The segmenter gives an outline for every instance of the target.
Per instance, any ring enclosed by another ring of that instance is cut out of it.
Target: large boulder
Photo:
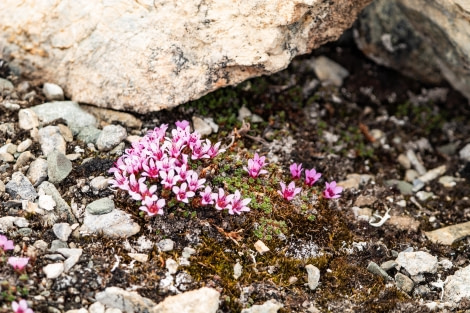
[[[395,69],[409,76],[427,83],[437,84],[446,80],[470,100],[470,2],[462,0],[376,0],[361,13],[355,28],[355,39],[358,46],[366,55],[378,63]]]
[[[251,77],[273,73],[286,68],[294,56],[310,52],[314,48],[337,38],[352,24],[360,10],[372,0],[345,0],[329,1],[307,0],[215,0],[211,1],[191,0],[180,1],[168,0],[139,0],[133,1],[119,0],[99,1],[77,0],[24,1],[2,0],[0,4],[0,55],[9,61],[15,71],[27,76],[58,84],[73,101],[91,103],[99,106],[145,113],[175,106],[201,96],[220,87],[236,84]]]

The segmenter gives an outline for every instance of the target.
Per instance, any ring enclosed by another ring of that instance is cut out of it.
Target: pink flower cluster
[[[180,202],[189,203],[190,199],[196,196],[199,190],[204,189],[204,192],[199,192],[201,205],[211,205],[215,203],[216,209],[227,209],[230,214],[239,213],[250,210],[245,205],[250,201],[242,200],[243,206],[237,202],[237,193],[227,197],[226,203],[217,204],[220,193],[212,193],[211,187],[205,185],[206,179],[200,178],[198,172],[191,169],[191,162],[202,159],[211,159],[226,150],[220,148],[220,142],[213,145],[208,139],[202,140],[197,132],[191,132],[189,121],[177,121],[175,129],[171,130],[170,135],[167,136],[168,125],[164,124],[147,133],[140,141],[133,143],[131,148],[125,150],[125,154],[119,158],[109,172],[114,174],[114,179],[110,179],[111,187],[127,191],[134,200],[139,201],[141,205],[139,209],[146,212],[150,216],[162,214],[168,198],[161,193],[172,193],[175,199]]]
[[[293,181],[286,187],[285,182],[280,182],[281,190],[278,190],[278,193],[285,199],[289,201],[293,199],[295,196],[301,192],[301,188],[295,186],[295,182]],[[339,198],[343,188],[339,186],[336,186],[336,182],[332,181],[331,183],[326,182],[325,190],[322,193],[323,197],[327,199]],[[315,169],[311,169],[309,170],[305,170],[305,181],[304,181],[307,186],[311,187],[319,180],[322,175],[321,173],[317,173]],[[296,180],[301,178],[303,169],[301,164],[293,163],[289,167],[292,179]]]
[[[7,263],[11,265],[14,270],[21,271],[25,268],[29,261],[29,257],[9,257]],[[14,313],[34,313],[32,309],[28,307],[27,301],[22,299],[18,302],[14,301],[12,303],[12,309]],[[3,235],[0,235],[0,248],[5,252],[9,250],[14,250],[14,242]]]

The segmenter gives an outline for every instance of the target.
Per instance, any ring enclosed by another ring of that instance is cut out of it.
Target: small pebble
[[[32,140],[29,138],[20,143],[17,147],[17,151],[19,152],[23,152],[27,150],[32,144]]]
[[[42,90],[47,100],[52,101],[57,100],[55,101],[60,101],[64,100],[64,95],[63,91],[61,87],[55,84],[51,83],[44,83],[43,88]]]
[[[410,293],[412,290],[414,286],[414,282],[408,277],[407,276],[400,273],[397,273],[395,276],[395,281],[398,289],[400,289],[403,291],[407,293]]]
[[[238,261],[234,266],[234,271],[233,276],[235,280],[238,280],[242,274],[242,270],[243,270],[242,266]]]
[[[69,237],[72,232],[72,230],[69,224],[67,223],[57,223],[53,225],[53,231],[57,238],[62,241],[67,242]]]
[[[166,260],[165,265],[166,269],[168,270],[169,274],[175,274],[177,272],[178,268],[178,263],[174,260],[170,258]]]
[[[62,263],[52,263],[54,264],[49,264],[44,267],[43,266],[43,271],[48,279],[54,279],[60,276],[64,271],[64,264]]]
[[[310,290],[315,290],[318,286],[320,278],[320,271],[318,268],[311,264],[307,264],[305,268],[306,268],[308,277],[308,286]]]
[[[255,249],[261,254],[263,254],[270,251],[269,247],[266,246],[265,243],[260,240],[258,240],[254,245]]]
[[[173,250],[174,248],[174,241],[170,239],[162,239],[164,240],[160,240],[157,244],[158,248],[163,252],[168,252]]]

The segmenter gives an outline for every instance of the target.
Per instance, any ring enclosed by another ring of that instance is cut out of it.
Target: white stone
[[[273,73],[286,68],[295,56],[307,53],[320,45],[339,37],[345,29],[349,28],[359,12],[370,0],[320,2],[316,0],[275,0],[235,1],[219,0],[204,2],[197,0],[176,1],[168,0],[152,1],[148,0],[136,1],[114,0],[110,2],[88,1],[32,1],[2,0],[0,4],[0,18],[2,29],[0,36],[0,46],[5,47],[3,56],[26,77],[37,78],[62,86],[67,96],[75,101],[123,110],[131,110],[143,113],[168,108],[196,99],[209,92],[228,85],[233,85],[252,77]]]
[[[443,301],[450,301],[456,303],[460,302],[464,298],[470,298],[470,264],[464,268],[458,270],[454,274],[447,277],[447,282],[445,285],[444,290]]]
[[[55,126],[46,126],[46,127],[39,129],[38,136],[39,136],[38,140],[41,146],[42,151],[44,156],[47,156],[51,152],[55,150],[60,152],[65,155],[66,151],[66,143],[62,135],[61,135],[59,127]]]
[[[47,100],[51,101],[56,100],[60,101],[64,100],[64,95],[63,91],[61,87],[55,84],[49,83],[44,83],[43,88],[43,92],[46,97]]]
[[[403,267],[411,276],[414,276],[423,273],[436,273],[438,266],[438,258],[426,252],[422,251],[417,252],[400,252],[396,260],[399,266]]]
[[[139,253],[128,253],[129,257],[130,257],[135,260],[141,263],[145,263],[147,262],[149,257],[148,256],[147,254]]]
[[[105,313],[105,307],[102,303],[97,301],[98,302],[95,302],[88,307],[88,312],[91,313]]]
[[[153,313],[172,313],[176,312],[193,313],[216,313],[219,306],[219,300],[220,294],[214,289],[206,287],[171,296],[167,297],[150,311]]]
[[[27,138],[27,139],[21,142],[17,147],[17,151],[19,152],[23,152],[27,150],[32,144],[32,140],[29,138]]]
[[[69,223],[57,223],[53,225],[53,231],[57,238],[61,240],[62,241],[67,242],[69,237],[72,232],[72,230]]]
[[[67,258],[64,262],[64,272],[68,272],[79,260],[79,259],[82,254],[82,249],[72,248],[60,248],[56,250]]]
[[[305,268],[306,268],[308,277],[308,286],[310,290],[315,290],[318,286],[320,278],[320,271],[318,268],[311,264],[307,264]]]
[[[279,309],[283,307],[283,305],[273,299],[267,301],[260,305],[254,305],[249,308],[245,309],[242,310],[241,313],[274,313],[278,312]]]
[[[119,144],[124,141],[127,136],[127,132],[125,128],[119,125],[108,125],[103,128],[97,139],[96,143],[98,150],[103,151],[108,151],[112,149]]]
[[[234,266],[234,271],[233,276],[235,280],[238,280],[242,274],[243,267],[242,266],[238,261]]]
[[[323,82],[327,82],[339,87],[343,84],[343,80],[349,75],[348,71],[340,65],[324,56],[320,56],[314,60],[313,64],[313,68],[318,79]]]
[[[459,152],[459,156],[461,160],[462,159],[466,161],[470,161],[470,143],[463,147]]]
[[[121,288],[115,287],[107,287],[104,291],[96,294],[95,299],[103,304],[108,307],[115,308],[121,310],[125,312],[152,312],[150,311],[155,305],[155,303],[149,299],[145,298],[141,296],[136,292],[131,291],[127,291]]]
[[[140,231],[140,226],[132,220],[130,215],[118,209],[115,209],[109,213],[100,215],[94,215],[85,210],[85,214],[83,224],[80,228],[80,232],[84,235],[96,233],[101,233],[107,237],[118,238],[128,237],[134,235]]]
[[[23,109],[19,111],[18,116],[19,122],[19,126],[21,129],[28,130],[39,127],[39,119],[37,115],[33,110],[29,109]]]
[[[93,178],[90,182],[90,184],[91,188],[98,191],[103,190],[107,188],[109,184],[109,179],[104,177],[105,176],[100,176]]]
[[[178,269],[178,265],[176,261],[170,258],[165,261],[165,266],[169,273],[170,274],[174,274],[176,273]]]
[[[198,117],[194,116],[193,115],[192,119],[194,130],[194,131],[198,133],[202,136],[206,136],[211,134],[212,132],[212,127],[208,124],[202,119]]]
[[[260,240],[258,240],[254,245],[255,249],[261,254],[263,254],[271,250],[267,247],[265,243]]]
[[[15,221],[14,222],[15,226],[19,227],[20,228],[28,227],[29,225],[29,223],[27,219],[23,217],[16,217]]]
[[[64,264],[62,263],[52,263],[54,264],[49,264],[44,267],[43,266],[43,271],[48,279],[54,279],[60,276],[64,271]]]

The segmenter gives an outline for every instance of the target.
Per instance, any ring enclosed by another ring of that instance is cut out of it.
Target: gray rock
[[[43,92],[47,100],[52,101],[60,101],[64,100],[64,93],[61,87],[55,84],[51,83],[44,83],[43,88]]]
[[[43,240],[40,239],[40,240],[35,241],[33,245],[36,249],[43,253],[47,251],[48,247],[48,243]]]
[[[196,116],[193,116],[192,119],[194,131],[198,133],[202,136],[207,136],[211,134],[212,132],[212,127],[202,119]]]
[[[413,182],[417,177],[418,179],[419,175],[417,171],[413,169],[407,169],[405,173],[405,175],[404,180],[408,182]]]
[[[435,85],[447,80],[451,85],[465,96],[470,99],[470,72],[460,65],[470,63],[470,49],[466,43],[470,41],[469,24],[468,16],[470,11],[468,1],[462,0],[455,1],[435,0],[379,0],[374,2],[363,11],[356,25],[356,34],[355,38],[358,46],[365,54],[378,63],[395,69],[410,77]]]
[[[35,190],[33,186],[26,176],[25,176],[20,172],[16,172],[12,174],[12,179],[6,184],[5,189],[12,199],[18,199],[16,198],[33,201],[38,195]]]
[[[136,234],[140,231],[140,226],[132,220],[130,215],[118,209],[115,209],[109,213],[100,215],[93,215],[86,210],[85,213],[83,224],[80,229],[80,232],[85,235],[89,233],[101,233],[106,236],[112,238],[118,238],[129,237]]]
[[[267,301],[260,305],[254,305],[249,308],[245,309],[242,310],[241,313],[274,313],[278,312],[279,309],[283,308],[282,304],[273,299]]]
[[[67,242],[69,237],[72,232],[72,228],[71,228],[70,224],[66,223],[57,223],[53,225],[53,231],[57,238],[62,241]]]
[[[403,267],[411,276],[414,276],[423,273],[436,273],[438,266],[438,262],[437,257],[433,256],[427,252],[421,251],[416,252],[400,252],[396,260],[399,266]]]
[[[430,192],[422,191],[420,191],[416,193],[416,197],[421,201],[423,202],[434,196],[434,193]]]
[[[413,290],[414,284],[414,282],[408,277],[407,276],[400,273],[397,273],[395,276],[395,280],[397,288],[409,294]]]
[[[451,245],[456,242],[470,235],[470,221],[468,222],[462,223],[441,228],[429,232],[425,232],[426,237],[434,243],[446,245]]]
[[[308,277],[308,286],[310,290],[315,290],[317,287],[319,283],[320,277],[320,271],[318,268],[311,264],[307,264],[305,268],[306,268]]]
[[[164,240],[160,240],[157,244],[158,248],[163,252],[168,252],[173,250],[174,248],[174,241],[170,239],[162,239]]]
[[[29,151],[24,151],[26,152],[22,152],[18,157],[16,162],[14,166],[14,169],[19,169],[29,164],[30,162],[31,161],[35,159],[35,156]]]
[[[124,140],[127,136],[127,132],[125,128],[119,125],[106,125],[103,129],[96,141],[97,148],[101,151],[109,151]]]
[[[411,164],[416,170],[419,174],[419,175],[423,175],[426,173],[426,169],[418,159],[414,151],[410,149],[406,151],[406,155],[409,160]]]
[[[411,163],[407,156],[403,154],[400,154],[397,160],[402,167],[406,169],[410,169],[411,167]]]
[[[77,102],[69,101],[55,101],[42,104],[31,108],[37,115],[42,123],[48,123],[52,121],[60,118],[66,120],[67,126],[71,129],[74,134],[78,134],[81,128],[87,126],[96,126],[97,122],[94,116],[82,109]]]
[[[79,260],[79,259],[82,254],[82,249],[81,249],[60,248],[56,251],[63,255],[67,258],[64,262],[64,272],[68,272]]]
[[[115,206],[114,201],[108,198],[103,198],[94,201],[87,205],[86,209],[90,214],[97,215],[107,214],[114,210]]]
[[[385,185],[390,187],[392,186],[396,186],[399,190],[402,195],[412,195],[413,193],[413,185],[405,181],[392,179],[390,180],[385,181]]]
[[[320,56],[315,59],[312,66],[315,73],[319,80],[323,82],[327,82],[339,87],[343,84],[343,80],[348,76],[349,76],[349,72],[339,64],[331,60],[324,56]]]
[[[59,249],[68,248],[67,242],[66,242],[56,239],[57,240],[53,240],[51,244],[50,252],[55,252],[59,250]]]
[[[62,153],[58,151],[51,151],[47,156],[47,164],[48,178],[49,182],[54,183],[52,184],[57,184],[61,182],[69,175],[72,170],[72,162]]]
[[[51,195],[56,204],[56,209],[54,212],[58,211],[60,219],[65,220],[70,224],[74,224],[78,222],[77,221],[70,207],[67,203],[62,197],[54,185],[47,181],[45,181],[40,184],[38,188],[42,189],[46,195]]]
[[[26,151],[32,144],[32,140],[29,138],[27,138],[27,139],[21,142],[17,147],[17,152],[21,152],[19,153]]]
[[[9,80],[2,78],[0,78],[0,93],[5,94],[7,94],[13,91],[14,90],[14,86]]]
[[[48,279],[54,279],[59,277],[64,271],[64,264],[62,263],[52,263],[54,264],[49,264],[44,267],[43,266],[43,271]]]
[[[23,217],[16,217],[14,221],[15,226],[19,227],[20,228],[24,228],[29,226],[29,223],[27,219]]]
[[[161,302],[150,310],[150,313],[167,313],[182,312],[183,307],[185,313],[198,313],[202,312],[207,313],[216,313],[219,306],[219,299],[220,295],[219,292],[214,289],[206,287],[167,297]]]
[[[103,176],[99,176],[94,178],[90,181],[90,187],[94,190],[99,191],[103,190],[107,188],[109,184],[109,178],[107,178]]]
[[[91,143],[95,144],[101,132],[102,131],[93,126],[86,126],[81,129],[77,136],[77,139],[82,141],[88,144]]]
[[[66,144],[65,140],[61,134],[59,127],[55,126],[47,126],[38,130],[38,140],[41,146],[41,149],[45,157],[46,156],[53,151],[58,151],[65,155],[66,151]]]
[[[382,277],[386,280],[392,280],[392,278],[388,275],[386,271],[384,270],[374,262],[371,261],[368,265],[367,268],[368,271],[374,274],[378,275]]]
[[[39,119],[37,115],[33,110],[29,109],[20,109],[18,115],[19,126],[21,129],[28,130],[39,127]]]
[[[444,301],[450,301],[455,303],[459,303],[463,298],[470,298],[470,264],[464,268],[458,270],[454,274],[447,277],[447,283],[445,284],[443,298]]]
[[[30,180],[33,185],[33,186],[37,186],[47,179],[47,163],[46,159],[38,158],[32,162],[31,163],[26,176]]]
[[[96,294],[95,298],[96,300],[110,308],[116,308],[124,312],[142,313],[147,312],[152,312],[152,308],[154,308],[156,304],[149,299],[141,296],[136,292],[127,291],[121,288],[115,287],[107,287],[104,291]]]
[[[26,237],[28,237],[32,235],[32,229],[30,228],[19,228],[17,232],[19,236]]]

